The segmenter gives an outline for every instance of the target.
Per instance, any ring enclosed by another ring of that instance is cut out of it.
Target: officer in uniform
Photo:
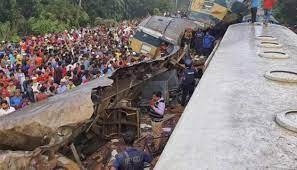
[[[150,163],[152,160],[152,156],[145,152],[133,147],[133,145],[135,138],[135,134],[131,131],[129,131],[125,133],[123,137],[125,142],[128,146],[123,152],[117,155],[116,156],[115,160],[112,163],[112,170],[143,170],[144,168],[144,164],[145,162]]]
[[[182,76],[181,88],[182,90],[182,106],[186,106],[187,97],[191,98],[192,95],[194,91],[195,87],[195,83],[196,83],[195,79],[199,78],[199,74],[197,70],[193,67],[192,66],[192,61],[191,56],[190,58],[188,54],[184,61],[186,68],[183,73]]]

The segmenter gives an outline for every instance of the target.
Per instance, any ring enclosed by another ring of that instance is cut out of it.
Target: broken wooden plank
[[[70,145],[70,147],[71,149],[75,159],[81,169],[83,169],[83,170],[87,168],[84,168],[81,161],[77,151],[73,143]]]

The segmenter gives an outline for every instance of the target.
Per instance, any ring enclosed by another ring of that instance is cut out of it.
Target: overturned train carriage
[[[141,93],[144,84],[156,76],[166,72],[173,66],[171,61],[179,59],[180,49],[179,45],[180,40],[180,36],[174,35],[171,40],[167,39],[171,44],[171,50],[168,56],[139,63],[128,67],[115,70],[110,77],[100,78],[92,81],[86,85],[78,87],[72,91],[52,97],[45,101],[34,104],[24,109],[2,117],[0,119],[0,169],[9,169],[13,168],[17,169],[38,166],[33,164],[37,164],[43,160],[48,163],[53,159],[58,151],[65,146],[75,142],[80,135],[84,133],[93,132],[95,139],[111,139],[114,135],[119,135],[128,128],[132,129],[139,134],[139,115],[137,105],[132,101],[137,101]],[[181,28],[180,34],[182,34],[185,28]],[[170,32],[173,36],[175,27]],[[164,38],[164,31],[159,35]],[[89,134],[86,138],[92,138]],[[154,26],[158,29],[158,25]]]
[[[248,0],[192,0],[188,10],[188,18],[196,22],[200,27],[205,29],[209,28],[218,27],[223,27],[231,24],[234,23],[239,20],[244,16],[248,14]]]
[[[198,30],[198,25],[192,21],[184,18],[176,18],[156,16],[150,16],[141,22],[138,27],[137,31],[135,35],[131,41],[131,46],[134,51],[143,54],[147,54],[153,57],[157,58],[161,56],[161,51],[160,47],[162,43],[168,44],[168,52],[171,53],[175,45],[180,45],[181,42],[186,29]]]

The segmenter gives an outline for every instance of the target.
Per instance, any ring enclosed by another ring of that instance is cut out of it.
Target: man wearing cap
[[[198,56],[201,56],[203,53],[203,43],[204,35],[203,31],[199,29],[197,32],[196,32],[194,41],[195,47],[196,52]]]
[[[190,99],[194,91],[195,87],[195,79],[200,77],[199,76],[198,71],[193,67],[192,66],[192,62],[191,58],[186,58],[184,62],[185,62],[186,69],[184,71],[182,75],[181,81],[182,81],[181,85],[182,93],[182,106],[186,107],[186,102],[188,95]]]
[[[213,36],[208,33],[210,32],[206,32],[206,34],[203,39],[203,55],[207,57],[211,54],[213,47],[214,47],[215,37],[213,37]]]
[[[131,131],[127,131],[123,136],[125,142],[127,146],[127,147],[122,153],[118,154],[115,156],[115,160],[112,163],[112,170],[143,170],[144,168],[144,164],[145,162],[150,163],[152,160],[152,156],[147,153],[143,151],[133,147],[134,142],[135,138],[135,134]]]

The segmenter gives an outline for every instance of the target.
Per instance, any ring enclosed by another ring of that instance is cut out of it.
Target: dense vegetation
[[[175,10],[176,1],[178,9],[187,10],[190,0],[112,0],[0,0],[0,40],[12,40],[16,41],[19,39],[19,35],[23,35],[42,34],[52,32],[58,32],[66,29],[75,28],[83,26],[92,26],[97,25],[103,22],[110,22],[144,16],[148,14],[155,14],[159,15],[166,11],[170,11]],[[296,20],[297,13],[296,6],[297,0],[279,0],[279,4],[275,12],[276,18],[283,23],[288,24],[296,24]]]
[[[274,14],[277,20],[278,20],[282,23],[288,25],[296,25],[297,23],[297,1],[295,0],[278,0],[278,4],[275,10],[274,9]]]
[[[76,27],[87,26],[87,25],[91,26],[99,24],[106,19],[113,20],[131,19],[137,17],[145,16],[149,13],[151,14],[155,13],[159,14],[163,12],[172,9],[172,0],[0,0],[0,40],[17,40],[19,35],[38,34],[42,34],[50,32],[56,32]]]

